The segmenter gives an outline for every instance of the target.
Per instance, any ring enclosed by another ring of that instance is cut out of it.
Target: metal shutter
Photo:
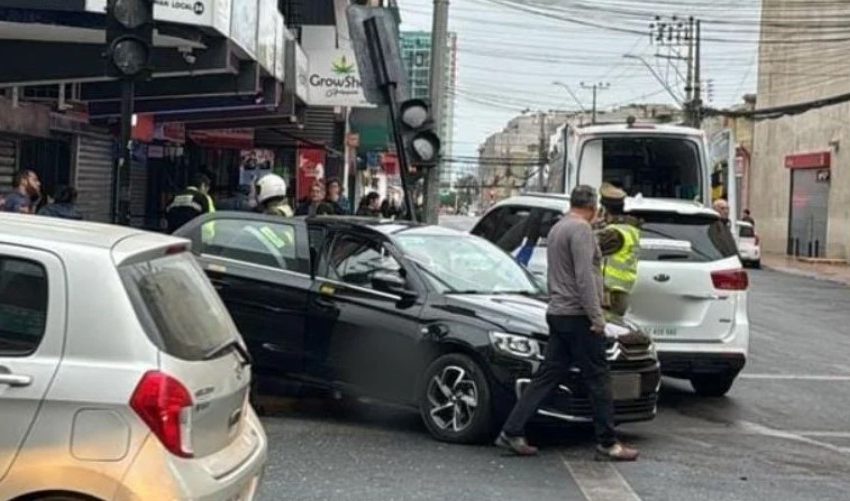
[[[17,143],[13,140],[0,138],[0,191],[5,191],[4,188],[10,188],[12,183],[14,174],[16,170],[16,161]]]
[[[111,222],[111,215],[113,195],[112,191],[113,169],[113,138],[108,135],[80,135],[77,140],[76,157],[75,185],[79,193],[77,207],[86,220],[100,222]]]

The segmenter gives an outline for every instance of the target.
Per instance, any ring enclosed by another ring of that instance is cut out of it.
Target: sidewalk
[[[850,265],[846,264],[830,263],[818,263],[808,262],[784,255],[770,254],[764,254],[762,257],[762,265],[766,268],[781,272],[786,273],[839,283],[850,286]]]

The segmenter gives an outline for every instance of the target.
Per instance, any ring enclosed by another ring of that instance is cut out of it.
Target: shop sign
[[[240,47],[246,51],[249,56],[255,59],[257,58],[258,24],[258,0],[242,0],[233,3],[232,7],[230,36]]]
[[[173,143],[184,144],[186,139],[186,135],[185,124],[178,122],[170,122],[168,123],[163,123],[157,124],[154,133],[154,139]]]
[[[273,150],[261,149],[250,149],[240,151],[240,185],[245,186],[249,186],[267,174],[272,173],[274,165],[275,157]]]
[[[326,151],[322,149],[307,146],[299,148],[298,153],[297,186],[297,190],[296,197],[299,201],[309,197],[311,188],[314,184],[323,182],[325,176],[324,167],[326,159]]]
[[[309,86],[308,82],[310,69],[308,56],[297,42],[293,42],[294,48],[294,72],[296,76],[295,83],[295,95],[305,102],[309,102]]]
[[[274,74],[275,70],[275,63],[278,22],[281,15],[278,9],[278,5],[277,0],[260,0],[257,42],[257,60],[266,70],[270,74]]]
[[[829,151],[822,151],[820,152],[805,153],[799,154],[787,155],[785,158],[785,167],[791,169],[829,168],[831,165],[831,155]]]
[[[190,131],[187,136],[195,143],[203,147],[229,149],[248,149],[253,148],[254,136],[254,129],[220,129],[218,130],[208,130]]]
[[[154,17],[156,21],[169,22],[199,26],[217,27],[225,34],[229,34],[229,27],[226,22],[229,17],[232,0],[155,0]],[[102,13],[106,11],[107,0],[86,0],[86,11],[91,12]]]
[[[367,107],[371,106],[366,100],[362,87],[360,73],[354,51],[346,49],[333,49],[329,50],[317,50],[309,52],[309,75],[307,81],[309,88],[309,105],[324,106]]]

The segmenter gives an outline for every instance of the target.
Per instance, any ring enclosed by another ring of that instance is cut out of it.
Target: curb
[[[850,287],[850,279],[843,279],[824,275],[800,269],[782,266],[771,265],[763,262],[762,265],[763,269],[801,277],[808,278],[815,280],[833,283],[847,287]]]

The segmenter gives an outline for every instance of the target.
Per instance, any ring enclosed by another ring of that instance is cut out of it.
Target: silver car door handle
[[[29,386],[32,382],[33,378],[31,376],[11,374],[0,374],[0,385],[7,385],[13,387],[24,387]]]

